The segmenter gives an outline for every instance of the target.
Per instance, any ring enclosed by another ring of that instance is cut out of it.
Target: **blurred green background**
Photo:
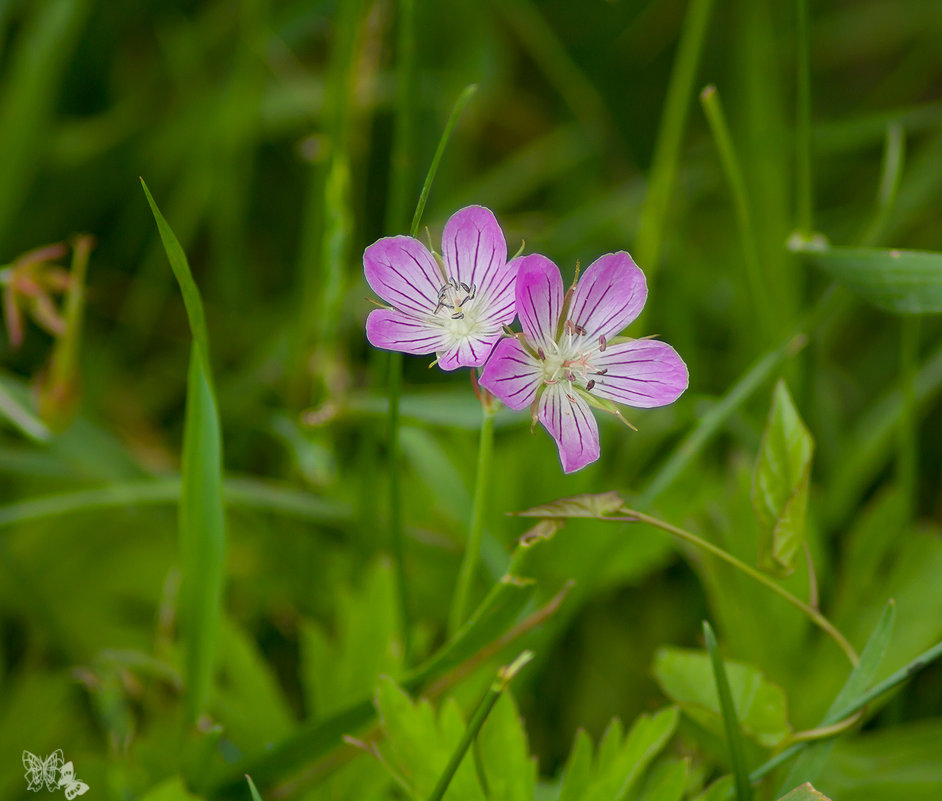
[[[181,775],[201,798],[200,778],[238,766],[347,702],[370,694],[379,674],[402,672],[388,528],[387,355],[370,351],[362,331],[370,294],[362,277],[361,251],[379,236],[405,231],[442,129],[463,87],[478,85],[448,144],[423,220],[436,246],[446,217],[471,202],[491,207],[504,228],[510,251],[544,252],[568,274],[605,252],[628,248],[649,277],[649,307],[631,334],[660,334],[690,366],[690,390],[672,407],[629,415],[639,432],[602,420],[602,460],[574,476],[562,475],[553,442],[522,413],[498,416],[493,490],[475,602],[502,575],[512,543],[527,527],[507,513],[571,494],[617,490],[755,563],[758,527],[749,504],[751,475],[776,376],[783,375],[816,442],[808,537],[823,609],[860,648],[889,597],[897,600],[897,625],[881,676],[903,665],[942,636],[942,475],[942,330],[937,317],[895,317],[843,289],[819,307],[831,279],[785,248],[801,204],[796,5],[765,0],[415,1],[415,70],[410,91],[399,92],[401,6],[392,0],[192,0],[0,0],[0,263],[83,232],[92,236],[79,355],[38,418],[37,386],[49,387],[49,361],[65,340],[40,327],[28,297],[23,346],[2,342],[0,465],[0,798],[26,797],[19,755],[63,749],[96,798],[187,798],[172,779]],[[570,523],[540,552],[531,612],[576,580],[560,612],[487,664],[510,659],[524,642],[538,653],[514,690],[543,777],[558,775],[579,726],[597,738],[614,715],[628,721],[669,701],[651,672],[659,646],[700,647],[700,621],[712,619],[729,658],[749,662],[785,690],[793,729],[815,726],[847,674],[840,652],[779,599],[646,527],[584,521]],[[812,229],[837,244],[942,250],[942,3],[931,0],[822,1],[810,3]],[[228,484],[224,619],[209,717],[223,726],[219,739],[183,730],[175,599],[180,578],[176,509],[190,337],[185,309],[137,178],[145,180],[189,258],[206,307]],[[440,646],[471,507],[480,412],[465,371],[445,374],[405,357],[400,460],[407,582],[417,659]],[[942,781],[942,671],[935,665],[874,712],[863,731],[841,741],[822,778],[835,799],[937,799]],[[771,353],[775,360],[679,474],[662,473],[679,441],[722,403],[750,367]],[[744,185],[746,235],[698,94],[709,83],[718,88]],[[307,776],[277,797],[394,798],[398,792],[370,756],[359,757],[369,788]],[[671,748],[697,764],[701,783],[729,766],[719,739],[687,720]],[[484,669],[452,689],[466,708],[492,673]],[[787,586],[807,598],[810,577],[803,561]],[[397,141],[395,119],[405,103],[413,134]],[[750,284],[750,264],[758,269],[765,299]],[[307,766],[302,757],[275,785]]]

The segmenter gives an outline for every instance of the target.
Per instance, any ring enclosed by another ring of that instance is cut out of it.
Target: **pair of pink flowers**
[[[456,212],[445,225],[440,259],[417,240],[406,236],[382,238],[364,252],[364,271],[371,288],[393,308],[373,310],[366,323],[367,338],[375,347],[415,354],[437,354],[437,363],[443,370],[484,366],[478,383],[514,410],[534,404],[535,416],[556,441],[564,472],[573,472],[600,458],[599,433],[590,406],[617,413],[616,402],[643,409],[673,403],[688,386],[687,367],[673,348],[658,340],[621,338],[617,335],[641,313],[647,293],[644,275],[626,251],[603,255],[587,268],[575,286],[565,293],[559,268],[545,256],[534,254],[507,261],[507,246],[500,226],[490,210],[474,205]],[[510,337],[504,328],[518,316],[523,332]]]

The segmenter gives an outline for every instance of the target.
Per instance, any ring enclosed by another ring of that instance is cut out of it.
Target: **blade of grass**
[[[533,653],[525,650],[509,665],[500,668],[495,679],[479,702],[458,744],[442,774],[428,801],[441,801],[468,749],[477,736],[492,709],[515,676],[533,657]]]
[[[386,228],[387,232],[404,230],[406,222],[406,207],[413,167],[415,110],[414,105],[416,75],[415,20],[415,0],[400,0],[398,8],[398,53],[396,111],[391,162],[390,192],[387,209]],[[402,376],[402,353],[392,352],[388,356],[389,380],[388,449],[391,468],[389,472],[389,536],[396,572],[397,594],[399,599],[404,657],[404,664],[411,665],[412,643],[412,630],[403,541],[399,460],[400,456],[399,425]]]
[[[100,488],[45,495],[0,506],[0,528],[20,526],[41,520],[109,509],[145,507],[178,504],[181,496],[181,482],[179,477],[112,484]],[[353,512],[348,506],[312,495],[307,492],[246,478],[235,479],[229,478],[223,483],[223,496],[227,506],[266,512],[321,524],[350,521]]]
[[[897,460],[897,480],[903,492],[910,516],[918,512],[918,430],[919,426],[916,397],[916,381],[919,363],[919,342],[920,316],[904,316],[900,322],[900,335],[899,380],[902,403]]]
[[[64,74],[89,10],[90,0],[53,0],[53,2],[29,4],[23,8],[29,12],[19,35],[16,48],[9,56],[9,67],[0,86],[0,151],[3,155],[3,168],[0,172],[0,243],[4,240],[14,221],[14,217],[34,175],[43,162],[41,154],[46,141],[47,128],[52,117]]]
[[[0,375],[0,414],[24,435],[35,442],[40,443],[49,442],[53,436],[51,431],[34,413],[30,407],[28,393],[24,392],[12,381],[8,382],[6,376]]]
[[[411,637],[408,622],[408,603],[402,529],[400,473],[399,467],[400,457],[399,429],[400,425],[400,402],[402,382],[402,354],[394,351],[389,358],[389,402],[388,433],[390,512],[390,540],[397,571],[397,579],[404,626],[402,630],[406,645],[406,654],[410,652]],[[465,107],[477,89],[475,84],[466,87],[459,96],[454,105],[436,149],[419,196],[410,227],[410,237],[416,237],[428,197],[442,157],[453,130]],[[410,7],[413,0],[407,0]]]
[[[752,793],[741,730],[731,693],[724,663],[720,654],[714,632],[707,621],[703,621],[703,631],[713,670],[715,683],[726,736],[733,773],[737,801],[752,801]]]
[[[250,776],[246,773],[245,777],[249,786],[252,799],[252,801],[263,801],[253,781]]]
[[[813,232],[813,201],[810,68],[809,21],[808,0],[797,0],[797,135],[797,190],[797,224],[799,233],[807,237]]]
[[[673,66],[647,183],[647,195],[642,211],[636,241],[636,254],[639,262],[647,272],[650,282],[659,266],[660,252],[670,198],[673,191],[687,117],[701,55],[711,16],[713,0],[691,0],[686,11],[681,38]]]
[[[187,721],[192,724],[207,705],[212,684],[223,602],[225,570],[225,528],[222,487],[222,447],[221,432],[211,376],[208,333],[200,295],[182,249],[142,179],[142,183],[170,263],[181,289],[193,336],[188,377],[182,455],[179,525],[181,557],[180,614],[185,646],[185,704]]]
[[[799,352],[807,344],[807,338],[830,314],[837,305],[844,290],[833,285],[819,299],[813,308],[803,319],[780,343],[757,360],[719,401],[701,419],[692,430],[674,449],[669,457],[654,474],[640,495],[636,505],[647,509],[679,478],[725,423],[754,393],[776,373],[785,360]]]
[[[712,133],[732,196],[745,259],[746,277],[760,329],[768,336],[780,330],[780,311],[772,304],[770,292],[760,268],[759,254],[752,217],[752,210],[745,180],[735,151],[716,88],[711,84],[701,91],[700,99]]]
[[[860,239],[862,246],[874,246],[879,242],[894,207],[902,176],[905,157],[905,135],[903,127],[896,121],[887,126],[884,141],[881,174],[876,200],[874,216]]]

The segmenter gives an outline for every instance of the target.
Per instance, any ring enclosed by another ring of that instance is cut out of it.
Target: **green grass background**
[[[937,317],[895,317],[844,289],[801,331],[831,280],[784,245],[803,217],[796,5],[765,0],[415,1],[415,67],[409,91],[397,91],[400,5],[392,1],[241,0],[193,1],[0,0],[0,261],[80,232],[93,234],[79,368],[82,390],[78,416],[66,430],[38,443],[4,422],[0,443],[0,798],[26,797],[19,752],[63,750],[98,798],[141,798],[173,776],[186,776],[194,793],[212,763],[236,764],[371,689],[380,673],[400,673],[389,533],[389,474],[399,475],[411,641],[418,657],[440,646],[471,508],[480,413],[465,371],[443,375],[421,358],[404,358],[399,462],[391,467],[386,440],[389,356],[371,351],[362,332],[370,293],[362,277],[361,251],[381,235],[404,232],[451,107],[467,84],[478,85],[448,144],[423,217],[435,245],[450,213],[473,202],[495,210],[513,253],[520,243],[557,261],[566,276],[605,252],[628,248],[649,276],[649,306],[631,334],[659,334],[677,348],[690,368],[690,390],[672,407],[629,415],[639,432],[601,420],[602,459],[577,475],[562,475],[553,442],[521,413],[497,417],[493,489],[475,601],[503,574],[513,542],[527,527],[507,513],[571,494],[617,490],[754,563],[759,532],[749,503],[751,475],[776,376],[783,375],[816,442],[808,535],[823,609],[859,649],[891,596],[897,601],[897,625],[880,677],[903,665],[942,636],[942,425],[942,328]],[[571,578],[577,582],[560,612],[525,640],[538,656],[514,687],[543,776],[556,775],[580,726],[597,737],[615,714],[626,721],[667,701],[650,673],[658,646],[702,647],[701,620],[712,619],[727,657],[752,663],[785,689],[795,729],[815,726],[847,676],[841,654],[780,600],[649,528],[574,520],[538,558],[535,609]],[[834,243],[942,251],[942,3],[932,0],[810,2],[811,227]],[[138,180],[142,175],[186,253],[203,299],[224,457],[227,540],[217,667],[207,712],[224,727],[218,743],[185,725],[176,609],[182,564],[176,511],[191,340],[186,311]],[[938,799],[942,783],[942,674],[936,665],[874,711],[864,731],[841,741],[824,774],[835,799]],[[722,404],[745,371],[769,353],[781,355],[680,472],[662,472],[679,442]],[[1,344],[4,394],[25,408],[54,341],[32,325],[20,350]],[[697,94],[709,83],[718,90],[741,183],[735,195]],[[711,773],[728,767],[721,743],[689,722],[674,747]],[[883,153],[896,135],[906,144],[896,191],[880,194]],[[453,690],[468,705],[491,675],[485,669]],[[290,797],[346,798],[348,790],[307,784]],[[803,562],[786,585],[806,598],[810,579]],[[702,50],[677,58],[684,30],[694,41],[702,27]],[[397,112],[412,122],[394,159]]]

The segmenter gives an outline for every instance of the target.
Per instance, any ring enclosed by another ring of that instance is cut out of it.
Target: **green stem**
[[[388,231],[401,231],[406,223],[406,206],[412,169],[411,161],[414,148],[414,106],[416,67],[415,46],[415,0],[400,0],[397,38],[398,54],[396,113],[391,164],[391,186],[387,211],[386,227]],[[412,653],[411,618],[404,553],[399,461],[400,457],[399,428],[403,361],[401,352],[392,352],[388,360],[389,373],[388,455],[391,468],[389,472],[389,536],[395,568],[396,591],[399,601],[404,664],[410,665]],[[417,227],[413,221],[412,237]]]
[[[523,666],[532,659],[533,653],[524,650],[511,665],[500,668],[496,679],[489,687],[477,706],[459,743],[449,760],[435,788],[427,801],[441,801],[447,790],[470,745],[476,738],[489,714],[510,682]]]
[[[899,433],[898,480],[903,492],[909,515],[915,514],[918,502],[917,482],[918,472],[918,449],[917,445],[918,423],[916,396],[916,377],[918,373],[919,331],[920,320],[919,316],[904,316],[901,321],[900,358],[900,379],[903,407]]]
[[[797,0],[797,168],[797,220],[799,232],[806,236],[811,234],[813,223],[813,194],[811,152],[812,147],[811,128],[810,60],[808,0]]]
[[[715,556],[769,589],[791,605],[798,609],[804,614],[832,639],[845,653],[852,665],[859,663],[859,657],[854,648],[834,625],[817,610],[790,593],[769,577],[721,548],[682,528],[632,509],[623,509],[625,513],[638,522],[644,522],[668,532],[694,546]]]
[[[496,413],[494,406],[488,404],[483,406],[483,418],[480,435],[476,482],[469,535],[460,569],[449,621],[449,633],[454,634],[466,619],[470,593],[479,557],[490,479],[493,449],[494,418]]]

